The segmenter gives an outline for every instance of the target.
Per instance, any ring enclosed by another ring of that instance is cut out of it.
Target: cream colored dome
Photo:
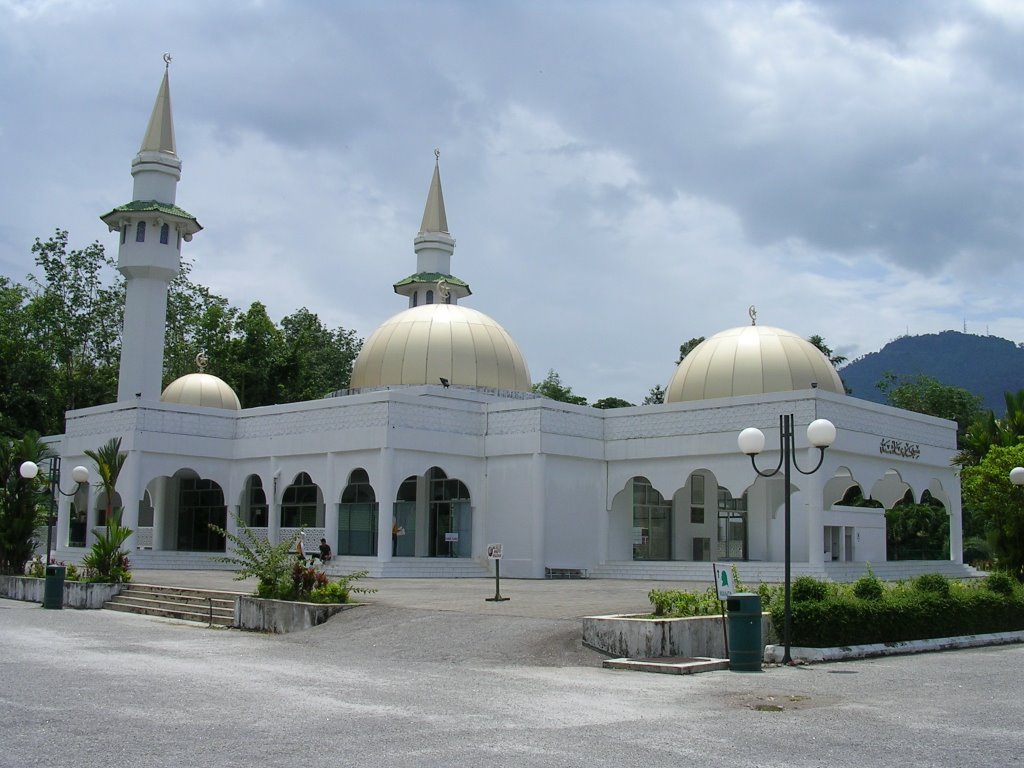
[[[813,382],[820,389],[843,394],[845,389],[836,371],[825,355],[808,341],[788,331],[772,327],[751,325],[727,330],[708,338],[687,355],[677,369],[666,390],[665,402],[676,402],[809,389]]]
[[[167,386],[160,397],[162,402],[184,405],[237,410],[241,409],[239,399],[229,385],[216,376],[204,373],[191,373],[177,379]]]
[[[438,384],[442,377],[454,385],[524,391],[530,391],[531,381],[527,365],[515,341],[497,322],[480,312],[459,305],[431,304],[408,309],[388,319],[366,340],[354,364],[350,384],[352,389],[405,385]]]

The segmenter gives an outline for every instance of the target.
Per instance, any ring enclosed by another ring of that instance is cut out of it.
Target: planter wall
[[[355,606],[352,604],[321,604],[263,599],[249,596],[239,596],[235,602],[235,610],[234,625],[240,629],[278,633],[285,633],[307,629],[325,623],[332,615]]]
[[[74,582],[65,581],[63,587],[64,592],[63,603],[65,607],[81,609],[99,609],[121,591],[123,584]],[[45,579],[20,576],[0,576],[0,597],[38,603],[43,603]]]
[[[618,658],[696,657],[727,658],[723,633],[723,622],[721,616],[705,616],[681,618],[655,619],[624,615],[588,617],[583,619],[583,644]],[[767,643],[771,626],[770,614],[762,613],[761,641]]]

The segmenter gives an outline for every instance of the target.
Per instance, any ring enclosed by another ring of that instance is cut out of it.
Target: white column
[[[950,516],[949,530],[950,540],[950,560],[954,562],[963,562],[963,536],[960,480],[958,475],[954,475],[953,483],[954,487],[950,489],[947,494],[948,511]]]
[[[168,283],[163,277],[143,277],[127,274],[122,347],[118,389],[118,402],[147,401],[159,401],[161,390]]]
[[[802,487],[803,509],[806,517],[807,553],[806,561],[813,566],[824,566],[823,531],[823,496],[824,484],[822,480],[824,466],[811,475],[800,475],[794,471],[794,479]],[[812,467],[817,463],[821,452],[816,448],[810,447],[800,453],[804,455],[800,458],[801,466]],[[800,561],[800,557],[794,557],[794,561]],[[794,509],[792,513],[797,514],[798,510]]]
[[[118,478],[117,490],[122,502],[121,525],[134,531],[125,543],[124,549],[130,553],[136,549],[137,538],[135,532],[138,526],[138,510],[143,484],[141,479],[142,467],[141,457],[137,452],[130,453]]]
[[[532,577],[539,578],[544,577],[545,559],[545,523],[546,513],[545,504],[546,456],[542,453],[534,453],[532,459],[532,487],[531,546],[531,558],[530,572]]]
[[[371,484],[374,489],[378,505],[377,559],[381,562],[391,562],[393,548],[392,529],[394,518],[394,505],[397,493],[393,480],[393,448],[382,448],[378,456],[378,470],[376,478],[371,478]]]
[[[152,497],[153,505],[153,518],[152,541],[153,551],[162,551],[165,547],[165,525],[167,509],[167,495],[168,477],[160,476],[153,481],[154,488]]]

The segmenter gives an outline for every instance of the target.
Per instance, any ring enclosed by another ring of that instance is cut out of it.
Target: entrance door
[[[735,510],[719,510],[718,521],[718,560],[745,560],[747,547],[747,528],[746,513]]]

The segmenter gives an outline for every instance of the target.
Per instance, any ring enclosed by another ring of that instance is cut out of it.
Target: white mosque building
[[[420,231],[415,236],[416,271],[393,286],[409,303],[368,337],[354,365],[350,390],[314,401],[246,409],[224,381],[200,371],[161,388],[167,288],[179,269],[181,248],[201,229],[195,217],[175,205],[181,166],[176,151],[166,71],[142,145],[132,164],[134,199],[101,217],[119,239],[118,266],[127,281],[118,402],[70,412],[57,448],[65,466],[91,465],[83,453],[119,436],[128,457],[116,487],[135,568],[210,568],[229,544],[207,526],[212,522],[233,530],[236,518],[272,543],[302,532],[308,549],[325,537],[335,553],[332,571],[367,570],[373,576],[483,576],[489,573],[487,546],[503,544],[502,575],[529,578],[562,575],[627,578],[710,579],[711,561],[737,561],[743,578],[780,578],[784,554],[786,493],[784,477],[760,478],[736,443],[742,429],[757,426],[769,436],[758,466],[771,469],[780,460],[780,416],[792,415],[799,466],[812,468],[820,456],[804,436],[810,422],[828,418],[838,432],[817,473],[792,473],[792,570],[843,580],[860,575],[868,561],[879,575],[897,572],[886,561],[884,509],[842,505],[853,489],[888,508],[905,497],[939,499],[950,517],[950,560],[899,566],[963,573],[959,479],[949,464],[957,448],[955,423],[852,398],[825,356],[795,333],[754,324],[719,332],[689,354],[669,382],[665,404],[603,410],[552,401],[532,393],[529,369],[520,348],[496,320],[459,302],[471,296],[469,285],[450,272],[455,243],[448,230],[439,169],[435,164]],[[56,538],[57,557],[75,563],[86,553],[107,501],[95,483],[60,504]]]

